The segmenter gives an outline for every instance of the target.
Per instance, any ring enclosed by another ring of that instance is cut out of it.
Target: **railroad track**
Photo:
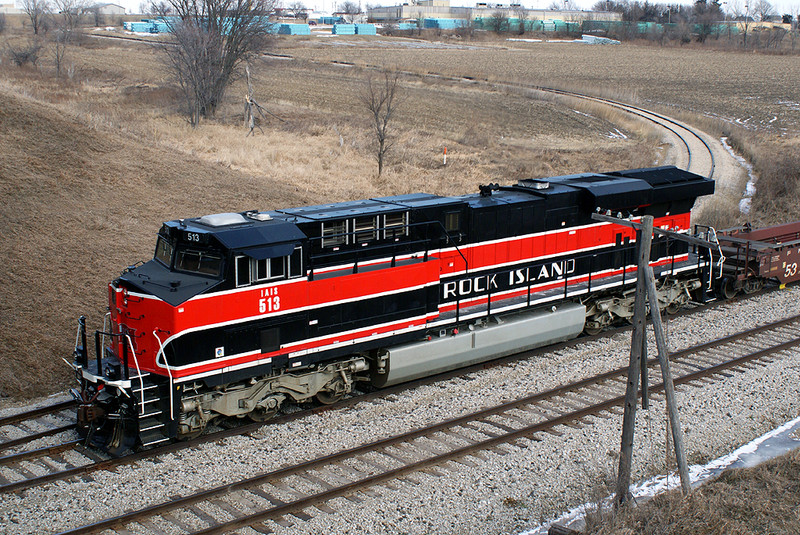
[[[687,170],[713,179],[716,166],[714,153],[708,141],[698,131],[683,123],[667,116],[653,112],[644,108],[601,97],[597,97],[576,92],[538,86],[532,88],[545,92],[602,104],[618,109],[660,126],[676,139],[677,143],[673,142],[673,146],[682,145],[685,149],[685,154],[676,155],[675,165]]]
[[[112,458],[84,445],[75,433],[65,434],[64,442],[37,448],[25,447],[35,443],[22,438],[11,453],[0,451],[0,494],[25,490],[56,481],[91,477],[92,473],[101,470],[111,470],[121,466],[192,448],[233,436],[246,435],[259,431],[263,426],[284,424],[316,413],[347,408],[360,403],[381,400],[393,395],[422,386],[458,377],[462,377],[489,368],[508,364],[547,353],[577,346],[598,339],[609,337],[630,327],[626,326],[610,329],[597,335],[585,336],[556,344],[466,367],[375,391],[358,393],[332,405],[322,405],[303,409],[276,417],[265,423],[246,423],[208,433],[191,441],[171,443],[118,458]],[[686,308],[671,317],[695,314],[731,301],[711,301],[701,305]],[[75,402],[67,402],[63,407],[53,406],[37,410],[43,413],[49,410],[70,410],[75,407]],[[21,419],[34,411],[7,418],[8,422]],[[777,290],[776,286],[766,289],[758,295]],[[747,295],[736,299],[747,299],[755,296]],[[74,414],[69,412],[69,417],[74,421]],[[7,419],[0,419],[1,424]],[[74,423],[69,427],[74,429]]]
[[[274,528],[273,522],[283,526],[307,520],[319,514],[335,512],[337,497],[360,501],[359,494],[372,494],[371,486],[390,486],[393,480],[412,478],[415,472],[439,476],[449,470],[458,471],[458,465],[480,462],[486,452],[506,453],[506,447],[525,448],[542,433],[560,434],[559,427],[587,425],[589,417],[610,417],[609,413],[620,412],[624,402],[628,368],[619,368],[580,381],[531,395],[449,420],[242,480],[167,501],[62,533],[76,535],[113,529],[143,533],[185,533],[206,534],[223,533],[246,527],[266,533]],[[771,362],[775,355],[800,347],[800,316],[796,316],[674,353],[671,357],[675,385],[683,385],[728,378],[733,373]],[[649,390],[653,397],[660,397],[662,387],[656,361],[652,359],[649,364],[654,381]]]
[[[69,400],[51,405],[37,408],[6,417],[0,418],[0,456],[9,450],[32,444],[43,438],[69,432],[75,429],[73,409],[77,405],[73,400]]]

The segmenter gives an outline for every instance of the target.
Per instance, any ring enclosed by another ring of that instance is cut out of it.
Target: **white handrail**
[[[143,379],[142,375],[136,354],[132,342],[130,335],[126,333],[124,336],[127,340],[132,354],[134,359],[135,364],[140,382],[141,415],[145,415],[144,404],[144,392]]]
[[[169,382],[170,402],[170,419],[174,420],[173,386],[173,380],[167,359],[165,354],[164,349],[162,342],[157,334],[157,330],[154,330],[153,333],[159,344],[160,349],[156,356],[155,363],[157,364],[159,353],[163,355],[166,369],[170,380]]]
[[[105,348],[105,342],[106,332],[109,332],[107,328],[108,319],[110,318],[111,313],[110,311],[105,314],[103,321],[103,326],[101,344],[100,348]]]

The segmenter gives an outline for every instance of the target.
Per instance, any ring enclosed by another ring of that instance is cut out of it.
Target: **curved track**
[[[624,402],[628,367],[623,367],[547,391],[528,396],[456,418],[242,480],[171,500],[66,532],[70,534],[94,533],[110,529],[132,529],[137,524],[136,532],[216,534],[247,527],[266,534],[271,531],[271,521],[285,526],[334,510],[326,503],[341,496],[358,501],[358,493],[369,494],[375,485],[390,485],[392,480],[412,478],[415,471],[439,476],[445,471],[457,471],[459,463],[469,465],[483,458],[482,452],[491,451],[502,454],[504,445],[509,444],[524,448],[541,433],[559,434],[559,426],[589,426],[589,417],[608,418],[610,413],[619,412]],[[784,352],[800,347],[800,315],[671,354],[675,385],[683,385],[703,381],[720,381],[748,367],[764,365]],[[657,383],[649,388],[652,396],[659,396],[664,385]],[[649,363],[655,378],[660,378],[654,358]]]
[[[673,147],[684,147],[673,156],[676,160],[673,165],[713,179],[716,165],[714,152],[705,134],[677,120],[648,110],[643,108],[604,98],[568,91],[537,86],[537,90],[598,103],[610,106],[655,124],[662,128],[669,137],[674,137],[676,141],[672,143]]]

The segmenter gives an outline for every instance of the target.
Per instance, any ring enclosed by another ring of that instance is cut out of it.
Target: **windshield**
[[[164,237],[159,237],[154,258],[169,268],[171,265],[173,251],[173,247]]]
[[[221,272],[222,262],[222,258],[220,254],[208,251],[184,249],[177,251],[174,269],[182,271],[204,275],[219,276]]]

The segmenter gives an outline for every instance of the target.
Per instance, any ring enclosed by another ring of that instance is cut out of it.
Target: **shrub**
[[[43,46],[36,42],[30,42],[27,46],[21,47],[16,47],[8,46],[7,50],[11,60],[16,65],[21,67],[30,64],[36,66],[38,63]]]

